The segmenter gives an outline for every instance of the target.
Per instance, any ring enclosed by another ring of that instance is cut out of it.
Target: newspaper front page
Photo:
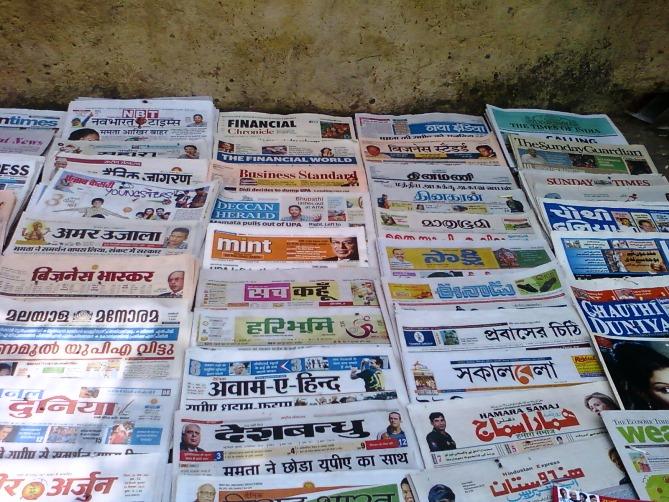
[[[587,493],[583,491],[571,489],[559,485],[553,485],[552,502],[569,502],[573,501],[600,502],[649,502],[634,498],[627,498],[636,496],[629,484],[621,485],[621,487],[628,487],[629,493],[621,494],[620,488],[614,490],[615,493],[608,493],[612,490],[605,490],[596,492],[594,491]]]
[[[410,469],[421,468],[422,464],[407,411],[395,402],[368,402],[363,403],[255,411],[229,412],[219,419],[206,413],[178,412],[175,419],[174,458],[174,474],[199,475],[247,476],[263,474],[279,475],[315,472],[343,472],[380,469]]]
[[[584,201],[606,201],[622,203],[650,202],[663,203],[667,204],[669,200],[669,186],[633,187],[597,186],[590,189],[584,187],[570,186],[560,186],[537,184],[534,188],[536,199],[540,200],[544,198],[551,199],[577,200]]]
[[[65,114],[61,111],[22,109],[0,109],[0,153],[21,154],[35,156],[40,156],[44,154],[58,129]]]
[[[401,115],[381,115],[365,113],[355,113],[355,120],[360,139],[402,140],[419,139],[430,137],[484,137],[493,134],[483,117],[470,115],[447,113],[432,113]]]
[[[103,305],[95,298],[63,300],[48,306],[38,302],[4,299],[0,301],[0,375],[28,377],[67,377],[144,378],[151,379],[180,377],[183,354],[189,342],[191,322],[191,315],[186,305],[172,300],[144,300],[141,305],[127,299],[106,299]]]
[[[217,131],[219,135],[244,138],[259,137],[274,139],[297,138],[322,139],[335,140],[356,139],[353,121],[350,117],[337,117],[325,115],[302,113],[286,115],[272,114],[246,111],[220,112]]]
[[[0,190],[13,192],[16,200],[9,221],[11,222],[15,221],[18,215],[23,209],[39,177],[42,170],[44,157],[15,154],[0,154]]]
[[[185,360],[180,409],[184,411],[206,412],[218,418],[221,412],[240,410],[257,410],[331,404],[353,403],[357,401],[398,400],[406,405],[407,399],[402,372],[390,347],[372,346],[356,347],[345,346],[329,349],[323,356],[323,348],[303,348],[288,350],[242,350],[230,348],[224,350],[188,349]]]

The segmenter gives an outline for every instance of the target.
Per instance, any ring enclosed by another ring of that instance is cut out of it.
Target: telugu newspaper
[[[341,139],[356,140],[353,120],[349,117],[337,117],[317,114],[303,113],[283,115],[244,111],[220,112],[218,123],[218,134],[222,136],[237,137],[263,137],[273,139],[297,138],[343,140]]]

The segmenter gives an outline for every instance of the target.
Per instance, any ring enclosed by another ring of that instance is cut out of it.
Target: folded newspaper
[[[12,153],[39,156],[44,154],[56,133],[61,126],[61,122],[65,114],[60,111],[23,109],[0,109],[0,153]]]
[[[577,186],[559,186],[540,184],[534,185],[534,191],[537,201],[544,198],[587,201],[605,201],[629,203],[642,202],[655,202],[668,203],[669,199],[669,186],[665,185],[652,186],[648,187],[627,187],[605,186],[598,185],[590,189]]]
[[[365,113],[355,113],[355,120],[360,139],[403,140],[419,139],[434,137],[465,137],[482,138],[493,134],[483,117],[469,115],[449,113],[431,113],[400,115],[381,115]]]
[[[4,191],[10,191],[14,193],[15,199],[15,203],[9,221],[14,222],[28,200],[42,170],[44,157],[15,154],[0,154],[0,189]]]
[[[242,137],[291,138],[327,139],[335,140],[340,139],[356,139],[353,121],[350,117],[337,117],[317,114],[303,113],[283,115],[244,111],[220,112],[218,124],[218,134],[223,136]]]

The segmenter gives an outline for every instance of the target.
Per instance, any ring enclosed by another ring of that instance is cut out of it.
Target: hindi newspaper
[[[9,221],[14,222],[29,198],[42,170],[44,157],[15,154],[0,154],[0,190],[13,192],[15,196],[15,203]]]
[[[197,222],[191,221],[176,222],[139,220],[127,222],[114,220],[98,223],[93,219],[68,220],[64,219],[46,219],[23,213],[8,244],[5,254],[18,254],[99,255],[138,255],[149,256],[183,254],[199,255],[204,236],[204,227]]]
[[[353,471],[380,469],[413,469],[422,467],[413,431],[406,410],[394,401],[385,401],[308,407],[294,407],[288,410],[277,409],[224,413],[220,419],[205,413],[177,412],[174,426],[174,474],[201,475],[244,476],[263,474],[283,475],[295,473]]]
[[[622,205],[618,202],[554,200],[544,198],[539,201],[542,217],[547,228],[551,230],[583,231],[596,232],[669,232],[669,204],[649,203],[636,203]]]
[[[256,271],[221,271],[203,270],[200,274],[195,305],[207,309],[270,309],[303,308],[320,309],[326,307],[358,307],[367,306],[376,307],[384,304],[377,270],[369,268],[336,270],[330,269],[313,269],[307,278],[302,270]]]
[[[541,266],[515,271],[497,271],[494,277],[472,277],[392,278],[382,278],[386,300],[392,304],[405,309],[435,307],[444,310],[462,310],[530,308],[565,305],[569,303],[565,288],[561,282],[556,264],[551,262]]]
[[[372,471],[339,473],[334,477],[328,473],[315,473],[307,474],[293,473],[289,476],[258,476],[242,478],[217,476],[178,476],[176,483],[176,495],[175,502],[187,502],[213,500],[236,500],[240,502],[249,502],[259,500],[269,501],[318,502],[332,502],[364,498],[370,502],[415,502],[407,476],[415,470],[398,470],[388,469]],[[207,499],[208,495],[215,498]]]
[[[588,201],[606,201],[622,203],[651,202],[662,203],[667,204],[669,200],[669,186],[629,187],[597,186],[591,189],[582,187],[564,186],[557,186],[540,184],[536,184],[534,188],[536,199],[540,200],[544,198],[551,199],[558,199]]]
[[[342,117],[305,113],[283,115],[244,111],[220,112],[218,123],[218,134],[223,136],[247,138],[252,137],[277,138],[281,139],[290,138],[328,139],[329,140],[356,139],[353,121],[350,117]]]
[[[559,170],[598,173],[619,173],[636,175],[657,173],[657,170],[645,147],[641,145],[586,143],[578,141],[564,141],[539,138],[531,136],[509,135],[509,141],[515,160],[516,166],[521,170],[526,169]]]
[[[169,447],[172,416],[178,404],[179,380],[119,380],[84,378],[74,380],[53,378],[15,378],[4,378],[0,399],[2,414],[0,457],[5,464],[7,460],[85,457],[101,455],[121,455],[166,452]]]
[[[27,256],[11,255],[3,256],[0,262],[0,296],[29,297],[125,297],[158,298],[182,298],[189,303],[194,295],[198,269],[196,260],[190,255],[183,254],[174,256],[148,257],[130,256],[119,260],[105,256],[60,256],[56,263],[48,256]]]
[[[667,488],[669,488],[669,418],[666,413],[659,413],[655,411],[604,411],[602,417],[615,448],[628,476],[638,495],[643,499],[659,501],[666,497]]]
[[[59,460],[24,460],[2,463],[0,470],[0,479],[4,480],[0,488],[0,497],[4,502],[36,500],[44,496],[51,502],[93,501],[100,502],[161,502],[165,465],[165,454],[152,453],[139,456],[117,457],[69,458],[66,462]]]
[[[486,271],[532,268],[551,262],[552,254],[544,240],[487,242],[458,240],[454,241],[434,241],[423,243],[417,243],[381,238],[378,240],[380,267],[388,277],[435,277],[473,275],[485,275]]]
[[[46,110],[14,109],[0,109],[0,152],[20,154],[35,156],[40,156],[44,154],[61,124],[65,112]]]
[[[426,468],[444,468],[452,465],[519,454],[576,441],[588,440],[600,436],[606,437],[606,431],[598,412],[590,408],[588,402],[602,396],[611,399],[611,390],[605,382],[595,382],[588,384],[569,386],[557,393],[553,388],[453,401],[448,403],[411,404],[408,408]]]
[[[140,378],[151,379],[180,377],[183,354],[190,340],[191,316],[187,305],[171,300],[146,300],[140,305],[127,299],[107,299],[103,306],[95,297],[75,300],[62,300],[49,306],[39,302],[0,299],[0,376],[39,377],[71,377]]]
[[[210,223],[207,229],[204,251],[203,268],[215,270],[258,270],[267,269],[368,267],[374,254],[368,254],[364,228],[358,227],[323,228],[297,228],[290,222],[284,222],[285,226],[277,228],[256,228]]]
[[[542,139],[588,143],[617,144],[624,145],[629,144],[623,135],[607,115],[602,114],[592,115],[582,115],[557,111],[534,109],[504,109],[486,104],[485,115],[503,148],[503,153],[509,166],[516,166],[509,142],[509,136],[513,134],[520,134]]]
[[[360,140],[376,139],[385,140],[404,140],[421,139],[431,137],[472,137],[479,138],[489,136],[493,134],[483,117],[468,115],[448,113],[432,113],[401,115],[381,115],[365,113],[355,113],[355,120]]]
[[[649,502],[647,501],[641,501],[636,498],[622,498],[616,494],[608,494],[608,490],[604,490],[607,494],[601,492],[594,492],[587,493],[583,491],[566,488],[561,485],[553,485],[552,502],[569,502],[573,501],[598,502]],[[635,496],[635,493],[630,493],[630,496]],[[621,485],[625,487],[630,485]]]
[[[441,469],[432,469],[409,475],[412,485],[420,502],[449,501],[497,501],[512,502],[522,500],[530,502],[551,502],[553,485],[558,485],[566,488],[589,491],[617,485],[624,473],[610,458],[611,443],[607,438],[599,437],[584,441],[579,441],[532,452],[476,462],[475,466],[464,464]]]
[[[357,401],[398,400],[404,404],[408,403],[401,369],[390,347],[374,346],[354,347],[344,346],[327,350],[327,355],[323,355],[323,348],[304,348],[285,350],[244,350],[229,348],[224,350],[188,349],[185,360],[180,409],[184,411],[206,412],[216,418],[221,412],[240,410],[257,410],[315,405],[352,403]]]
[[[669,234],[649,232],[649,233],[628,235],[614,232],[566,232],[558,231],[551,234],[555,254],[560,264],[571,280],[665,275],[669,273]]]
[[[313,308],[304,308],[279,311],[269,311],[253,309],[219,310],[195,309],[193,325],[193,344],[202,347],[249,346],[315,345],[352,344],[390,344],[390,338],[381,308],[366,307],[356,308],[326,307],[314,312]]]
[[[57,172],[34,206],[34,216],[47,217],[133,219],[167,221],[206,220],[211,211],[218,189],[218,182],[212,182],[180,188],[162,184],[154,184],[118,177],[86,174],[65,169]]]

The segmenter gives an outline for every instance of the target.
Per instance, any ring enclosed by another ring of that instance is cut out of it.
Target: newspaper
[[[21,211],[29,198],[42,170],[44,157],[15,154],[0,154],[0,190],[13,192],[16,200],[9,221],[13,222]]]
[[[515,163],[520,170],[527,169],[558,170],[599,173],[619,173],[636,175],[658,173],[646,148],[642,145],[587,143],[580,141],[567,141],[553,140],[529,136],[510,135],[508,139],[515,159]]]
[[[176,483],[176,495],[175,502],[212,501],[235,500],[239,502],[263,501],[324,502],[351,500],[362,498],[371,502],[414,502],[414,497],[407,478],[408,474],[416,471],[387,469],[382,471],[347,472],[343,475],[339,473],[335,477],[327,473],[315,473],[307,474],[293,473],[289,476],[257,476],[244,478],[216,476],[178,476]]]
[[[669,200],[669,186],[665,185],[646,187],[625,187],[603,186],[599,185],[590,189],[582,187],[570,186],[558,186],[539,184],[534,185],[534,192],[536,199],[540,200],[544,198],[589,201],[608,201],[621,203],[654,202],[667,204]]]
[[[72,219],[85,218],[136,219],[163,221],[205,220],[210,213],[218,188],[218,182],[205,183],[193,186],[177,188],[167,185],[133,181],[118,177],[85,174],[64,169],[57,172],[34,206],[34,216],[49,218],[67,217]]]
[[[422,467],[407,411],[395,402],[362,402],[360,403],[255,411],[227,412],[221,420],[206,413],[178,412],[175,419],[174,460],[175,474],[239,476],[266,474],[280,475],[292,473],[354,471],[380,469],[413,469]]]
[[[166,452],[169,446],[172,416],[178,404],[179,380],[115,380],[86,378],[77,380],[46,378],[4,378],[0,401],[2,414],[0,458],[4,461],[134,454]]]
[[[4,480],[0,487],[0,498],[4,501],[31,501],[39,499],[54,502],[90,501],[101,502],[161,502],[163,473],[165,469],[165,458],[163,454],[154,453],[140,456],[123,457],[105,457],[70,459],[65,462],[58,460],[26,460],[2,463],[0,470],[0,479]]]
[[[314,269],[306,278],[303,270],[255,271],[219,271],[203,270],[200,274],[195,305],[207,309],[236,309],[240,308],[267,309],[307,308],[316,309],[327,307],[345,307],[378,306],[384,302],[377,271],[369,268],[336,270],[330,269]]]
[[[553,232],[551,236],[556,257],[571,280],[660,275],[669,275],[669,233],[648,233],[629,235],[613,232]]]
[[[566,488],[561,485],[553,485],[552,502],[570,502],[574,501],[597,502],[645,502],[638,499],[624,498],[624,499],[619,496],[611,496],[598,493],[594,491],[587,493],[582,491]],[[630,485],[622,485],[626,487]],[[634,496],[633,492],[630,496]]]
[[[208,226],[204,250],[203,268],[215,270],[248,270],[300,268],[331,268],[364,267],[370,266],[370,257],[374,254],[368,256],[364,229],[360,227],[336,228],[286,228],[296,226],[286,221],[285,228],[253,228],[212,223]]]
[[[12,255],[4,256],[0,262],[0,296],[27,297],[125,297],[148,298],[182,298],[190,303],[194,295],[197,276],[197,263],[191,255],[181,255],[154,257],[124,257],[121,261],[110,257],[84,256],[60,256],[56,265],[53,258],[48,256],[24,256]]]
[[[61,124],[65,112],[46,110],[14,109],[0,109],[0,153],[10,153],[39,156],[44,154]]]
[[[408,408],[426,468],[443,468],[451,465],[524,453],[566,443],[591,439],[600,436],[606,437],[606,431],[599,415],[586,406],[591,396],[611,396],[611,390],[605,382],[596,382],[588,384],[569,386],[557,392],[553,389],[546,389],[453,401],[448,403],[412,404]]]
[[[519,134],[543,139],[586,143],[619,144],[624,145],[628,143],[624,136],[607,115],[602,114],[594,115],[581,115],[557,111],[534,109],[504,109],[486,104],[485,115],[503,148],[503,153],[509,166],[516,166],[509,142],[509,134]]]
[[[374,230],[369,199],[366,194],[354,193],[311,192],[307,193],[276,193],[272,194],[254,193],[237,193],[221,190],[212,210],[210,221],[216,223],[227,223],[267,227],[284,226],[288,223],[298,227],[321,227],[366,226],[371,234]]]
[[[183,254],[188,253],[198,257],[204,236],[203,232],[204,228],[199,222],[187,221],[182,222],[152,221],[141,220],[126,222],[115,220],[98,223],[93,219],[68,220],[64,219],[44,219],[23,213],[4,254],[21,254],[96,255],[138,255],[149,256]]]
[[[563,305],[569,304],[566,291],[560,279],[556,263],[550,262],[542,266],[516,271],[496,272],[495,277],[439,277],[418,279],[412,278],[383,278],[384,291],[388,302],[407,309],[433,307],[445,310],[470,310],[508,308],[532,308]]]
[[[220,112],[218,124],[218,134],[223,136],[240,137],[290,138],[329,139],[356,139],[353,121],[350,117],[342,117],[305,113],[283,115],[244,111]]]
[[[1,108],[0,111],[0,129],[7,129],[38,130],[40,129],[57,130],[60,128],[65,113],[61,111],[26,109]]]
[[[378,240],[380,265],[383,275],[390,277],[436,277],[472,275],[484,275],[486,271],[530,268],[549,263],[552,259],[552,255],[544,240],[485,242],[457,240],[453,241],[432,241],[428,243],[415,243],[382,238]]]
[[[557,485],[570,489],[590,491],[610,486],[617,486],[623,473],[609,458],[611,443],[607,438],[594,438],[587,441],[579,441],[533,452],[477,462],[474,466],[465,464],[437,470],[426,470],[409,476],[419,502],[451,501],[486,501],[515,502],[521,500],[531,502],[551,502],[553,485]]]
[[[195,309],[193,327],[193,345],[205,347],[306,345],[361,344],[390,344],[389,335],[381,308],[363,307],[354,309],[335,307],[321,308],[316,312],[310,308],[270,311],[253,309],[217,310]]]
[[[622,463],[637,493],[641,498],[656,501],[662,501],[666,496],[669,473],[669,420],[666,413],[661,413],[650,411],[603,411],[602,417],[618,455],[617,460]]]
[[[403,140],[421,139],[431,137],[472,137],[477,138],[489,136],[493,134],[483,117],[468,115],[448,113],[431,113],[404,115],[380,115],[365,113],[357,113],[355,117],[356,125],[360,139]]]
[[[103,305],[95,298],[64,300],[46,307],[42,302],[22,301],[4,299],[0,301],[0,376],[45,377],[166,378],[180,378],[184,350],[190,337],[191,315],[187,306],[171,300],[146,300],[140,305],[128,299],[106,299]]]
[[[11,218],[16,202],[16,197],[15,193],[9,190],[0,190],[0,238],[4,244],[6,234],[13,222]]]
[[[669,232],[669,204],[638,203],[622,205],[618,202],[607,202],[595,201],[589,202],[564,200],[541,199],[540,204],[541,213],[546,226],[552,230],[558,230],[600,232],[604,231],[615,232]]]
[[[213,141],[214,124],[217,112],[210,99],[131,99],[124,100],[104,99],[79,99],[70,102],[61,135],[64,140],[81,140],[96,141],[103,140],[145,141],[149,140],[174,141],[179,140],[183,141],[202,140],[209,144]]]
[[[358,401],[387,400],[399,400],[403,403],[407,402],[402,372],[390,347],[356,347],[344,346],[328,351],[327,355],[323,355],[323,348],[307,348],[284,350],[241,350],[230,348],[223,350],[189,349],[186,355],[180,409],[186,412],[207,412],[216,418],[220,412],[239,410],[256,410],[315,405],[352,403]]]
[[[53,177],[58,170],[63,169],[96,175],[113,176],[152,183],[157,183],[167,185],[192,185],[206,182],[208,173],[208,159],[171,159],[146,157],[129,157],[113,155],[85,155],[69,153],[58,155],[52,167],[45,165],[43,180],[48,181]]]

